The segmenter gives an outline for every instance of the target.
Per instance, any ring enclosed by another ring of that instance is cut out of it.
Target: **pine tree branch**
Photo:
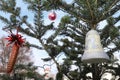
[[[15,0],[11,1],[9,1],[1,0],[0,9],[1,11],[10,13],[14,13],[14,9],[16,2]]]
[[[115,13],[120,10],[120,4],[118,5],[117,5],[113,8],[109,11],[111,12],[106,13],[105,16],[111,16]]]
[[[79,31],[79,29],[78,31],[76,27],[74,27],[68,26],[74,31],[75,31],[80,35],[84,36],[86,35],[82,32]]]
[[[120,19],[120,15],[116,18],[114,18],[115,20],[115,25]],[[119,24],[119,26],[120,26],[120,25]]]
[[[26,24],[29,29],[36,34],[36,32],[31,24],[29,24],[26,20],[22,21],[24,20],[19,16],[19,19],[25,24]]]
[[[29,42],[29,46],[32,47],[33,47],[40,50],[44,50],[44,48],[42,47],[40,47],[34,44],[30,44]]]
[[[108,14],[115,5],[118,1],[119,3],[119,0],[114,0],[114,1],[109,7],[106,12],[105,10],[102,14],[101,18],[98,20],[100,21],[104,19],[105,15]],[[108,16],[109,15],[107,15],[107,16]]]
[[[47,40],[47,42],[53,42],[53,41],[60,32],[61,30],[65,29],[65,25],[62,23],[61,23],[57,26],[59,26],[58,29],[56,29],[55,33],[50,36]]]
[[[80,20],[84,21],[85,22],[90,22],[86,19],[80,14],[73,10],[77,8],[75,7],[73,7],[73,6],[61,1],[60,2],[60,6],[59,4],[60,8],[58,8],[64,12],[67,12],[73,15]]]
[[[41,28],[38,30],[41,30],[37,32],[41,32],[39,34],[40,37],[41,35],[41,37],[45,35],[45,34],[48,30],[52,30],[54,26],[53,25],[54,22],[52,22],[52,23],[46,26],[41,24]]]
[[[28,26],[26,27],[30,27],[28,28],[36,34],[36,32],[31,24],[30,25],[27,21],[23,22]]]
[[[91,29],[85,25],[84,25],[78,22],[78,23],[76,24],[76,21],[73,21],[71,19],[70,24],[72,24],[75,27],[69,26],[70,28],[73,29],[73,32],[74,30],[79,34],[80,34],[80,35],[85,36],[86,32]],[[79,28],[77,29],[77,28]],[[78,30],[78,29],[80,29]],[[80,31],[81,31],[81,32]]]
[[[10,21],[6,18],[0,15],[0,20],[4,22],[6,24],[10,24]]]
[[[107,52],[108,55],[110,55],[117,51],[119,51],[120,48],[118,47],[116,47],[112,49]]]
[[[90,5],[88,1],[90,0],[86,0],[88,8],[90,12],[92,20],[93,22],[94,17],[93,12]]]
[[[37,38],[38,37],[36,33],[36,35],[32,33],[28,30],[26,29],[21,28],[23,27],[19,27],[20,31],[20,32],[25,33],[25,34],[34,38]]]

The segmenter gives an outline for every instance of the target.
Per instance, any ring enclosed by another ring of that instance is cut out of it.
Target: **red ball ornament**
[[[51,12],[48,16],[50,20],[55,20],[56,18],[56,13],[55,12]]]

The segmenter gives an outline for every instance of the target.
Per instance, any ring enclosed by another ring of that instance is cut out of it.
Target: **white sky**
[[[34,48],[33,50],[33,54],[32,58],[35,64],[35,65],[39,66],[43,66],[42,65],[46,63],[42,61],[41,58],[46,58],[44,57],[48,56],[46,52],[42,50],[39,50]],[[17,2],[17,6],[25,6],[21,8],[23,9],[21,9],[22,11],[21,15],[29,14],[29,19],[28,17],[29,21],[29,23],[30,21],[32,25],[33,23],[33,16],[32,12],[30,12],[27,10],[25,4],[21,1],[23,0],[17,0],[18,4]],[[61,17],[65,15],[66,14],[61,11],[55,11],[57,15],[57,17],[55,21],[54,22],[55,22],[54,25],[56,26],[59,22],[61,18]],[[46,24],[46,25],[51,23],[52,21],[51,22],[48,18],[48,15],[51,11],[47,12],[44,12],[44,24]],[[1,26],[0,29],[0,34],[1,38],[3,36],[8,36],[8,32],[7,34],[6,32],[2,30],[2,27],[5,25],[0,21]],[[26,39],[27,40],[31,42],[34,42],[34,44],[38,44],[39,42],[35,39],[32,38],[32,40],[30,37],[24,36]],[[51,72],[56,72],[57,70],[55,67],[55,65],[53,65],[51,70],[53,71]],[[42,73],[44,73],[44,70],[39,68],[39,71]],[[0,12],[0,14],[4,15],[5,17],[7,14]],[[69,3],[73,1],[71,0],[65,0]],[[106,24],[104,21],[100,24],[98,25]],[[119,12],[116,14],[120,14]],[[119,25],[120,23],[120,22],[118,23]],[[63,55],[62,55],[63,57],[65,56]],[[61,60],[62,59],[58,60],[61,61]]]

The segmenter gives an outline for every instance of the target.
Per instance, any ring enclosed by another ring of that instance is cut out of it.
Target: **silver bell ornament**
[[[86,34],[85,43],[85,50],[83,55],[81,59],[83,61],[81,62],[88,63],[97,63],[108,62],[109,60],[109,56],[105,53],[103,49],[100,41],[100,37],[97,31],[92,29],[93,30],[91,30]]]

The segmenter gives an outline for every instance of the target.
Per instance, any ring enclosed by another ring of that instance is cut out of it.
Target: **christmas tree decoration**
[[[49,80],[51,77],[52,79],[56,76],[53,74],[52,75],[50,68],[49,69],[48,67],[44,69],[45,74],[44,78],[46,79],[44,80]]]
[[[50,77],[50,68],[47,68],[44,70],[45,74],[45,79],[49,79]]]
[[[49,14],[48,16],[50,20],[55,20],[57,15],[56,14],[54,11],[50,13]]]
[[[15,64],[18,54],[19,49],[22,44],[24,43],[24,39],[22,39],[22,37],[19,33],[18,35],[18,30],[16,34],[13,34],[12,31],[10,36],[7,36],[9,37],[5,39],[7,39],[9,43],[6,45],[9,46],[11,44],[13,44],[12,48],[9,59],[8,60],[7,69],[7,73],[11,73]]]
[[[108,56],[104,51],[100,42],[100,37],[97,31],[95,30],[91,30],[86,34],[85,49],[84,53],[82,57],[82,61],[85,63],[100,63],[109,61],[109,57]]]

